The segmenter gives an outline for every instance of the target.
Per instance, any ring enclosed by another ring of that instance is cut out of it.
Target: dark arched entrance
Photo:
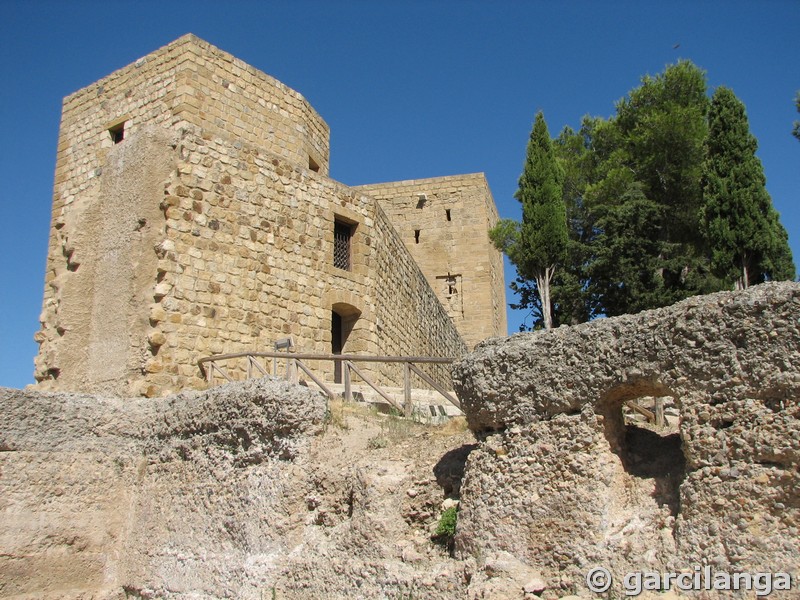
[[[678,514],[680,497],[679,489],[686,473],[686,463],[682,448],[678,422],[666,423],[656,426],[647,419],[643,421],[640,413],[633,409],[641,410],[641,401],[668,400],[679,404],[680,399],[657,381],[636,380],[616,386],[605,394],[597,406],[603,418],[605,436],[609,443],[611,451],[619,457],[625,471],[634,477],[654,480],[653,498],[661,505],[667,505],[673,517]],[[653,413],[644,409],[644,413]]]
[[[341,354],[346,353],[348,345],[348,341],[361,313],[356,307],[345,303],[337,303],[332,305],[331,318],[331,350],[332,354]],[[334,383],[342,383],[342,367],[341,362],[336,361],[334,371]]]

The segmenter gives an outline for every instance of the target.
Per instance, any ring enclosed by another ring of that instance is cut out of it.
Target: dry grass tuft
[[[468,430],[468,426],[465,416],[458,416],[450,419],[436,428],[436,432],[442,435],[453,435],[465,432]]]

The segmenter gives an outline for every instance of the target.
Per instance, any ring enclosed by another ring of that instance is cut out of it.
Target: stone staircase
[[[411,392],[412,406],[412,419],[418,422],[434,425],[441,424],[454,417],[463,416],[463,412],[435,390],[412,388]],[[352,387],[353,401],[373,406],[380,412],[390,414],[397,410],[368,385],[353,382]],[[383,391],[401,406],[404,402],[404,391],[402,387],[381,387]],[[340,398],[344,399],[344,385],[325,382],[327,386]],[[312,389],[319,389],[312,381],[300,381]],[[455,397],[455,392],[449,392]]]

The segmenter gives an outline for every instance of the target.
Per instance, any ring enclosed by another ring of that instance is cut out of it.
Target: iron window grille
[[[334,266],[347,271],[351,270],[351,250],[352,226],[346,223],[336,220],[334,226]]]

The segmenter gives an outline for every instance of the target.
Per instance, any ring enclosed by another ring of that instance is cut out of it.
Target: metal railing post
[[[403,362],[404,392],[404,415],[407,417],[411,417],[412,413],[411,382],[410,362]]]
[[[353,401],[352,389],[351,384],[351,374],[350,365],[349,361],[340,361],[343,367],[344,396],[345,401],[349,403]]]

